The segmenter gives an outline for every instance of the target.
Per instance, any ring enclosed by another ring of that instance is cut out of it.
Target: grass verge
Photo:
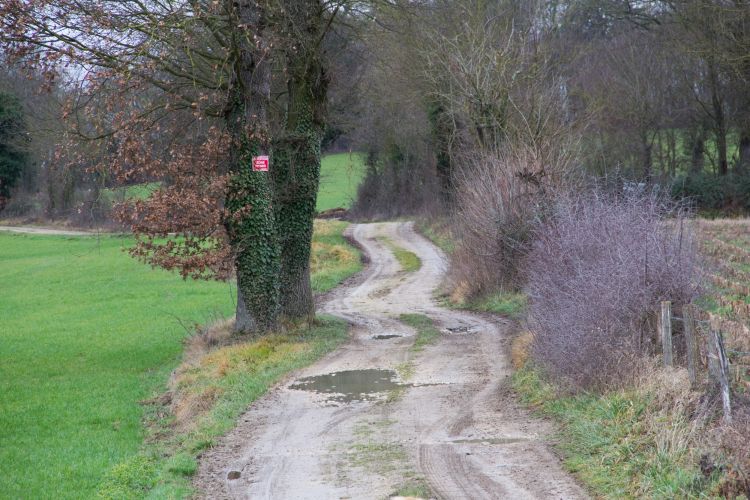
[[[414,328],[417,332],[416,340],[412,346],[412,350],[416,351],[420,351],[427,345],[435,341],[440,336],[440,332],[436,327],[432,319],[422,314],[402,314],[399,318],[400,321]]]
[[[421,261],[416,254],[396,245],[391,239],[385,237],[380,239],[391,251],[404,272],[415,272],[421,268]]]
[[[710,497],[716,481],[714,476],[705,477],[698,466],[699,459],[696,455],[696,432],[688,416],[683,413],[686,398],[691,397],[681,389],[685,380],[674,381],[675,373],[658,376],[650,383],[628,390],[613,391],[604,395],[592,394],[565,395],[559,393],[556,387],[544,379],[541,373],[527,364],[513,374],[512,385],[524,402],[562,425],[556,446],[563,454],[564,465],[585,483],[597,498],[695,498]]]
[[[347,338],[348,325],[340,319],[320,316],[312,327],[296,327],[284,333],[207,349],[199,349],[197,354],[188,349],[185,362],[175,371],[168,397],[156,397],[150,401],[147,421],[149,431],[146,443],[140,453],[115,466],[106,475],[97,494],[103,498],[179,498],[191,495],[191,476],[196,472],[198,455],[234,426],[237,418],[247,407],[287,373],[313,362],[334,349]],[[206,345],[229,337],[229,333],[219,334],[215,331],[197,336],[192,345]],[[218,329],[228,329],[227,325],[219,324]],[[210,342],[200,336],[211,336]]]
[[[516,319],[520,318],[525,314],[527,303],[527,297],[525,294],[516,292],[495,292],[482,297],[471,299],[461,307],[474,311],[496,313]]]
[[[447,220],[443,219],[420,218],[415,223],[416,230],[431,241],[446,254],[449,255],[453,253],[455,249],[455,240]]]

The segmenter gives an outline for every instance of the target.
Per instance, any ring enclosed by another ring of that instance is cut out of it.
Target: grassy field
[[[322,211],[338,207],[349,208],[357,193],[357,189],[365,174],[364,157],[359,153],[340,153],[323,156],[321,170],[321,183],[317,203],[317,210]]]
[[[233,308],[232,290],[228,284],[185,281],[171,273],[152,270],[130,258],[121,250],[130,240],[116,237],[82,238],[0,234],[0,281],[4,285],[0,306],[0,412],[0,496],[15,498],[76,498],[92,496],[104,471],[138,449],[142,436],[140,400],[150,394],[156,385],[162,384],[178,360],[186,326],[209,321],[212,317],[229,315]]]
[[[146,471],[155,466],[152,460],[143,461],[144,417],[147,408],[137,402],[164,390],[166,380],[182,358],[184,340],[198,324],[206,324],[234,313],[234,287],[227,283],[184,281],[174,274],[150,268],[133,260],[122,250],[133,242],[130,238],[113,236],[85,237],[34,236],[0,233],[0,282],[3,288],[0,303],[0,480],[0,498],[91,498],[104,484],[104,491],[116,491],[132,477],[137,481],[154,475],[132,473],[137,469]],[[277,340],[279,346],[285,344],[295,355],[268,361],[258,379],[238,395],[223,387],[233,403],[232,410],[205,431],[208,437],[227,429],[227,415],[233,415],[285,371],[310,361],[340,341],[346,325],[326,322],[298,338]],[[347,223],[333,221],[316,224],[313,287],[324,292],[361,268],[358,251],[348,246],[340,235]],[[324,183],[328,203],[339,206],[348,202],[343,188],[350,182],[334,175],[347,173],[343,167],[328,168],[331,176]],[[191,467],[178,456],[166,467],[178,471]]]

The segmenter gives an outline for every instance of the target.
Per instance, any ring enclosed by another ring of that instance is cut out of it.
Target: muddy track
[[[464,312],[443,309],[433,301],[433,293],[442,278],[446,260],[436,247],[414,232],[411,222],[351,225],[349,235],[363,247],[371,262],[359,280],[335,291],[319,309],[349,320],[353,326],[351,340],[330,356],[288,378],[250,407],[230,434],[203,455],[194,485],[202,498],[336,499],[383,499],[407,485],[424,485],[434,497],[449,499],[515,498],[584,498],[586,493],[561,469],[559,461],[543,442],[551,429],[522,410],[506,388],[510,371],[507,358],[508,326]],[[394,370],[396,388],[367,393],[352,401],[334,392],[300,390],[300,378],[369,369]],[[412,348],[417,333],[397,319],[403,312],[429,315],[440,327],[442,334],[435,342],[418,351]],[[383,241],[383,237],[421,257],[422,267],[415,273],[403,273]],[[375,339],[382,335],[395,336],[385,339]]]

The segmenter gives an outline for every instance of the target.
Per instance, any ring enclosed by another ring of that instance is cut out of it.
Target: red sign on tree
[[[253,171],[269,171],[269,156],[264,155],[262,156],[257,156],[252,158],[252,167]]]

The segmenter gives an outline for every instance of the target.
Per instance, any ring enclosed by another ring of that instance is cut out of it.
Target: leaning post
[[[672,339],[671,316],[671,301],[661,301],[661,311],[659,325],[663,353],[664,363],[665,366],[673,366],[673,352]]]
[[[685,304],[683,307],[683,321],[686,345],[688,371],[690,383],[693,388],[697,383],[697,372],[698,352],[697,348],[695,324],[693,307],[692,304]]]

